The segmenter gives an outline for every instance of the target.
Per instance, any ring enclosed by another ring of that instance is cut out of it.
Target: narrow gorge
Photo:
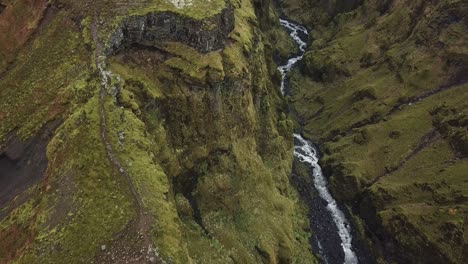
[[[352,237],[351,226],[345,215],[340,208],[328,189],[328,184],[326,179],[319,164],[319,154],[315,146],[300,135],[295,133],[294,136],[294,155],[297,161],[306,165],[306,173],[305,177],[310,176],[312,179],[308,181],[297,182],[298,190],[305,190],[301,194],[309,207],[309,211],[311,227],[313,231],[313,236],[311,245],[324,263],[342,263],[349,264],[366,263],[367,261],[363,255],[358,258],[355,251]],[[281,25],[290,32],[291,38],[297,43],[300,54],[288,59],[286,64],[278,67],[281,74],[281,92],[285,95],[288,90],[287,78],[288,74],[296,64],[300,62],[303,58],[307,44],[308,31],[304,27],[280,18]],[[313,183],[314,189],[309,186],[300,186],[310,184]],[[340,241],[332,238],[337,236]],[[325,210],[329,215],[324,214]],[[297,173],[293,170],[292,174]],[[314,195],[315,191],[318,195]]]

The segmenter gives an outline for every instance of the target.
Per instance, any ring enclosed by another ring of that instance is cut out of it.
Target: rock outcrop
[[[184,16],[171,12],[154,12],[139,16],[132,16],[124,19],[120,24],[115,32],[110,37],[108,46],[106,48],[106,54],[112,54],[117,51],[135,44],[151,47],[167,41],[173,41],[182,43],[192,47],[200,52],[204,53],[220,49],[224,46],[230,33],[234,28],[234,9],[231,5],[227,5],[221,12],[211,17],[200,20]]]

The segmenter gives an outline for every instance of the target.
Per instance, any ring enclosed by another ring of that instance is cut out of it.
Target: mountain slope
[[[264,24],[278,19],[266,0],[260,5],[247,1],[111,1],[87,2],[62,0],[50,2],[37,25],[14,59],[9,59],[0,79],[0,162],[1,180],[9,183],[21,176],[25,181],[21,188],[1,198],[3,208],[0,223],[0,263],[33,263],[145,263],[229,263],[234,262],[309,263],[317,261],[310,251],[306,212],[289,180],[292,158],[292,123],[283,113],[286,107],[277,88],[272,82],[276,67],[272,59],[273,50],[270,40],[285,34],[277,23]],[[27,149],[28,138],[44,143],[44,147],[34,149],[30,157],[20,151],[9,151],[16,142],[23,142],[16,149]],[[28,171],[20,175],[3,169],[22,165],[21,161],[42,165],[41,170]],[[26,5],[25,13],[37,2],[6,2],[7,8],[0,16],[1,21],[7,9],[20,9],[22,4]],[[287,47],[278,53],[287,53]]]
[[[347,204],[352,210],[357,222],[361,222],[363,236],[367,237],[375,256],[388,263],[462,263],[467,256],[468,201],[467,174],[467,115],[468,37],[467,4],[463,1],[336,1],[331,4],[324,1],[302,1],[288,0],[282,3],[287,15],[313,28],[310,47],[305,56],[303,67],[290,76],[292,86],[290,96],[308,137],[322,143],[323,165],[330,176],[334,195]]]

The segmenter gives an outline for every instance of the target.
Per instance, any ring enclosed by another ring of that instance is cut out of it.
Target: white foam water
[[[313,170],[313,176],[314,186],[321,198],[327,202],[326,210],[330,213],[335,224],[338,229],[339,236],[341,240],[341,245],[344,252],[344,264],[358,264],[358,259],[352,247],[352,237],[349,223],[346,219],[344,214],[339,208],[336,201],[331,195],[328,189],[328,183],[322,172],[320,165],[318,164],[319,160],[317,151],[311,143],[298,134],[294,134],[295,144],[294,154],[300,161],[309,165]],[[281,85],[281,91],[284,96],[285,90],[285,82],[287,74],[297,62],[299,62],[303,57],[307,44],[307,43],[300,38],[300,34],[307,36],[309,32],[303,27],[282,19],[280,19],[280,24],[289,30],[291,38],[297,43],[300,50],[300,55],[296,57],[290,58],[286,64],[278,68],[282,76]],[[321,249],[320,240],[318,244]]]
[[[345,257],[344,262],[346,264],[357,264],[358,260],[357,257],[352,248],[352,238],[349,224],[345,217],[344,213],[340,210],[335,200],[331,195],[327,187],[328,183],[322,172],[321,168],[318,164],[319,160],[317,151],[313,145],[298,134],[293,134],[296,141],[294,155],[302,162],[307,164],[313,168],[313,176],[314,186],[321,198],[327,202],[327,206],[326,208],[330,213],[338,229],[340,240],[341,238],[341,245],[343,249]]]
[[[307,45],[307,43],[300,38],[299,34],[308,35],[308,31],[303,27],[282,19],[280,19],[280,24],[289,30],[291,38],[297,43],[300,51],[300,55],[296,57],[290,58],[286,64],[278,67],[282,77],[281,84],[281,91],[284,96],[285,93],[285,85],[286,77],[287,73],[291,70],[294,65],[302,59]]]

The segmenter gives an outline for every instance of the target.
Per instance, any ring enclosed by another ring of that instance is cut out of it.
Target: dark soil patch
[[[0,145],[0,219],[4,218],[12,208],[7,208],[12,199],[42,179],[48,163],[46,153],[46,148],[55,130],[61,121],[54,121],[49,123],[43,128],[41,132],[25,141],[23,141],[17,136],[13,136],[4,144]]]

